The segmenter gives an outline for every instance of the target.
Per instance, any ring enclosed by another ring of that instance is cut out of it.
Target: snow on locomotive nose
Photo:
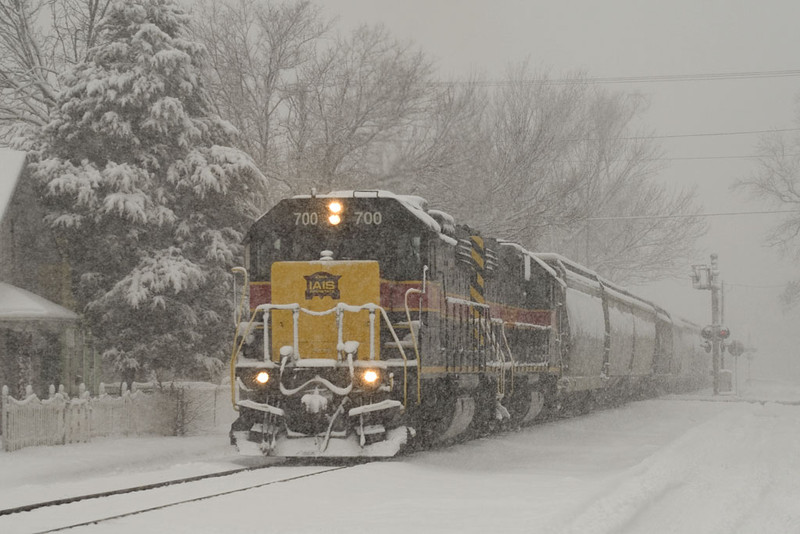
[[[308,262],[291,261],[273,263],[271,271],[271,303],[258,306],[266,318],[263,343],[267,354],[263,360],[273,367],[274,381],[262,383],[263,387],[241,388],[239,405],[240,417],[232,437],[242,453],[284,456],[392,456],[406,441],[410,429],[396,423],[403,406],[393,385],[393,375],[379,355],[380,293],[380,270],[377,261],[334,261],[326,250],[321,260]],[[258,366],[243,359],[237,366],[240,377],[250,364]]]

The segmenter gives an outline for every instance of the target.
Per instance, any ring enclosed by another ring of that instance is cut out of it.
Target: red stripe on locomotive
[[[416,289],[420,289],[422,285],[421,281],[406,281],[398,282],[381,280],[380,304],[386,311],[405,311],[405,295],[408,289],[412,288]],[[426,294],[414,293],[409,294],[408,299],[408,304],[410,309],[420,309],[420,298],[422,298],[422,307],[427,307],[429,302],[438,302],[438,288],[432,284],[428,284],[426,290]]]
[[[268,282],[254,282],[250,284],[250,305],[251,311],[261,304],[266,304],[271,303],[271,284]]]
[[[499,318],[508,323],[522,323],[543,326],[547,326],[551,325],[552,310],[533,310],[521,308],[513,308],[494,304],[490,304],[490,308],[491,316],[495,318]]]

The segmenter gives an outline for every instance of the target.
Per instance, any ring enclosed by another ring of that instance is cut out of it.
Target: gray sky
[[[800,68],[800,33],[797,29],[800,5],[796,0],[672,0],[668,2],[651,0],[328,0],[321,2],[327,15],[338,16],[340,28],[349,29],[360,23],[382,23],[399,39],[410,39],[437,62],[442,77],[459,77],[475,71],[499,79],[509,64],[528,60],[532,68],[548,70],[553,78],[580,71],[595,78],[786,71]],[[754,211],[768,208],[739,193],[729,192],[730,184],[754,171],[753,161],[742,157],[755,154],[759,134],[732,134],[795,127],[795,101],[800,89],[800,76],[762,77],[750,75],[739,79],[606,84],[606,88],[639,92],[650,102],[641,126],[659,136],[681,136],[661,140],[667,158],[702,158],[698,159],[671,159],[660,179],[680,187],[696,185],[707,213]],[[696,263],[708,263],[708,253],[717,251],[726,288],[726,319],[735,336],[747,342],[748,334],[764,350],[785,353],[799,341],[798,315],[782,316],[775,300],[784,282],[800,272],[787,261],[780,261],[774,251],[760,246],[767,228],[778,220],[776,215],[710,217],[710,233],[700,244],[705,250]],[[641,289],[648,296],[691,319],[705,324],[710,317],[710,293],[691,289],[687,268],[686,278]],[[721,132],[729,135],[689,136]]]

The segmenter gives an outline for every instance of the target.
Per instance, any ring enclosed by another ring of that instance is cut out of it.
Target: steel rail
[[[242,472],[266,468],[272,466],[256,466],[252,467],[242,468],[171,480],[101,492],[40,502],[4,509],[0,509],[0,516],[10,515],[23,512],[27,512],[42,508],[66,504],[70,504],[82,501],[155,489],[190,482],[232,475]]]
[[[94,519],[36,532],[32,534],[46,534],[64,531],[80,527],[103,523],[117,519],[160,510],[189,503],[197,502],[268,486],[297,480],[351,467],[353,464],[333,467],[319,471],[261,483],[239,488],[209,494],[132,511]],[[242,472],[265,468],[270,466],[258,466],[205,475],[198,476],[135,487],[63,499],[3,510],[7,514],[34,510],[40,508],[74,503],[84,500],[151,490],[173,485],[235,474]]]

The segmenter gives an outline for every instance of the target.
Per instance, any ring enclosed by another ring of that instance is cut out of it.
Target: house
[[[0,148],[0,385],[8,385],[13,396],[20,396],[29,383],[39,395],[45,393],[50,384],[63,384],[68,392],[75,394],[81,382],[91,389],[96,388],[100,370],[99,358],[91,349],[77,313],[69,308],[74,308],[69,265],[60,256],[55,238],[43,221],[44,211],[37,199],[30,177],[25,171],[26,153]]]

